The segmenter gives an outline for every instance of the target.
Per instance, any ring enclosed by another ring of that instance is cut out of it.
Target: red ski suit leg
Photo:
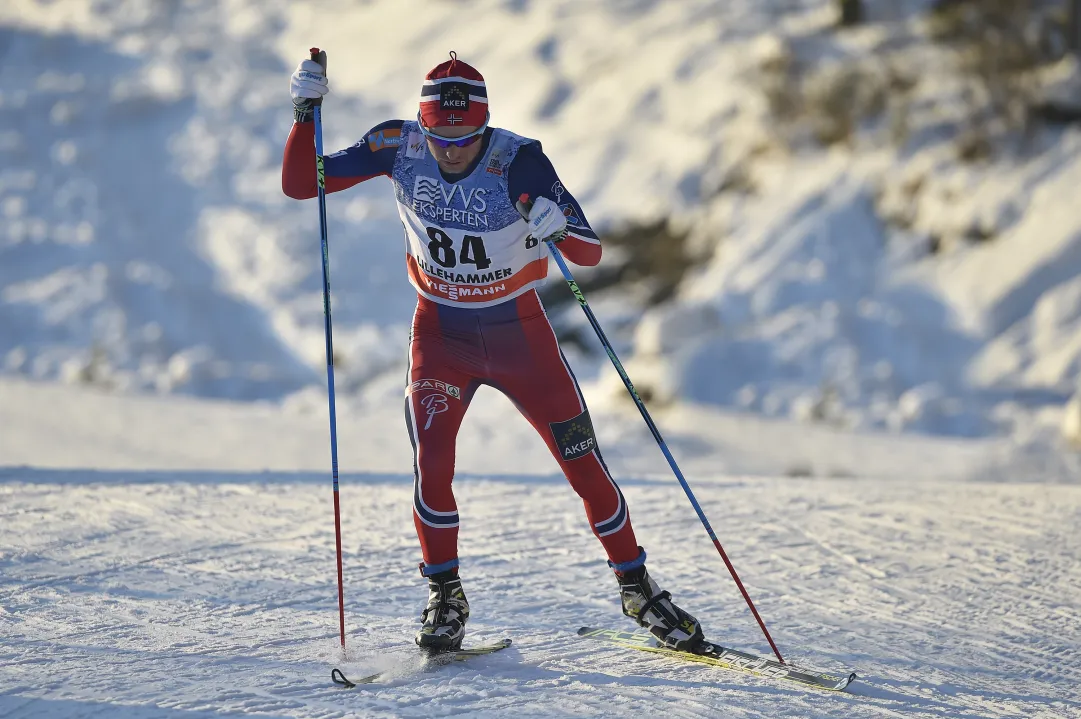
[[[543,438],[574,490],[582,498],[590,525],[613,563],[631,562],[640,554],[625,500],[600,455],[586,405],[535,292],[530,292],[512,301],[479,310],[464,310],[437,305],[422,299],[414,318],[407,417],[415,449],[414,519],[427,565],[439,565],[457,559],[457,510],[451,489],[456,434],[473,393],[480,384],[492,385],[510,398]]]
[[[406,423],[414,453],[413,519],[420,540],[424,562],[431,567],[456,560],[459,519],[452,488],[457,434],[469,403],[478,385],[475,376],[466,368],[472,365],[469,338],[441,328],[438,321],[438,306],[422,299],[414,315],[409,346],[409,360],[405,404]]]

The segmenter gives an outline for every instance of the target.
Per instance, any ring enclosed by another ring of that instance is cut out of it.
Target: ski
[[[428,653],[424,669],[426,670],[475,657],[490,654],[511,646],[511,639],[505,638],[492,643],[458,650]],[[331,675],[333,683],[343,688],[350,689],[362,684],[373,684],[386,672],[379,672],[349,681],[339,668],[333,668]]]
[[[838,677],[822,673],[800,669],[763,657],[727,648],[711,642],[704,642],[699,653],[686,652],[664,647],[652,634],[645,632],[631,632],[582,626],[577,633],[581,636],[614,643],[633,649],[667,655],[672,657],[724,668],[742,671],[761,676],[794,681],[815,688],[830,691],[843,691],[856,677],[856,673],[850,673],[845,677]]]

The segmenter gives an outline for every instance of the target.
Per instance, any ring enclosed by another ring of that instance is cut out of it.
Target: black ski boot
[[[693,652],[703,640],[703,633],[698,620],[671,602],[669,592],[660,590],[643,565],[635,569],[616,574],[620,589],[623,613],[645,627],[666,646],[676,650]]]
[[[469,617],[469,605],[456,568],[427,576],[429,587],[429,598],[426,606],[422,613],[422,627],[415,637],[415,641],[419,646],[435,651],[457,650],[461,647],[465,625]]]

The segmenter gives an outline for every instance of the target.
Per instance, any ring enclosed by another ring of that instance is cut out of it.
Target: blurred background
[[[280,190],[280,159],[292,121],[288,76],[313,45],[328,51],[331,92],[323,108],[327,152],[350,145],[383,119],[414,117],[421,78],[453,49],[487,78],[493,124],[537,139],[605,242],[600,266],[576,269],[578,278],[646,403],[658,412],[696,407],[848,432],[925,435],[1004,442],[1064,472],[1076,472],[1081,419],[1081,0],[433,0],[412,6],[389,0],[6,0],[0,6],[0,375],[87,386],[107,393],[170,394],[273,404],[288,412],[325,412],[325,371],[318,222],[316,203],[290,201]],[[380,179],[328,198],[338,393],[344,408],[399,408],[413,292],[405,278],[401,232],[389,182]],[[634,407],[555,268],[542,294],[570,360],[597,405],[634,414]]]

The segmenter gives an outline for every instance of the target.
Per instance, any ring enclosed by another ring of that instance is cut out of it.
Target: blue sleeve
[[[543,196],[555,202],[559,205],[567,219],[569,233],[587,240],[598,240],[597,235],[590,226],[582,209],[578,202],[566,189],[560,181],[552,164],[543,152],[539,143],[534,142],[523,146],[519,149],[508,169],[508,178],[509,192],[512,201],[516,201],[521,194],[526,193],[532,198]]]
[[[404,120],[390,120],[375,126],[355,145],[324,157],[325,176],[347,180],[360,181],[380,175],[391,175],[395,158],[401,139],[401,130]]]

